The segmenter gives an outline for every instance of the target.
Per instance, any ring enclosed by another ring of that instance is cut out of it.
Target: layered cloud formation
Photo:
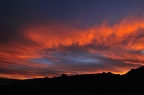
[[[102,24],[92,25],[84,28],[80,28],[64,23],[56,23],[40,24],[34,25],[27,27],[22,27],[16,30],[10,27],[4,27],[6,26],[1,27],[1,31],[11,31],[9,35],[3,32],[0,35],[0,76],[3,77],[24,79],[26,78],[47,77],[45,76],[51,77],[58,76],[63,73],[72,75],[75,74],[80,74],[97,73],[105,71],[106,72],[110,71],[110,72],[122,74],[126,72],[131,68],[141,66],[144,64],[144,19],[136,17],[126,17],[120,21],[112,24],[108,22],[103,22]]]

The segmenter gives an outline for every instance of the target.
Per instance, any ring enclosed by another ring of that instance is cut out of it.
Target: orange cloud
[[[110,26],[105,23],[101,25],[97,26],[93,26],[89,28],[83,29],[79,29],[71,27],[67,25],[60,24],[45,26],[39,26],[33,27],[27,30],[25,34],[26,38],[33,41],[37,43],[41,46],[45,48],[56,48],[60,46],[70,46],[76,43],[77,44],[80,46],[82,46],[87,45],[92,43],[98,45],[104,45],[115,49],[119,48],[123,50],[123,49],[128,50],[144,50],[144,37],[143,39],[144,33],[143,31],[144,27],[144,19],[132,18],[127,17],[120,22],[115,24],[116,25]]]
[[[119,22],[113,25],[109,25],[109,23],[104,23],[98,26],[93,26],[82,29],[76,28],[69,25],[63,24],[57,24],[39,25],[26,28],[24,32],[20,36],[24,39],[17,43],[16,43],[12,39],[11,43],[6,43],[0,46],[0,64],[2,64],[0,68],[4,68],[6,69],[1,71],[4,73],[0,73],[0,76],[11,77],[18,77],[22,79],[24,78],[35,77],[51,76],[60,75],[61,73],[76,74],[91,73],[103,71],[111,71],[117,73],[124,73],[128,70],[133,67],[139,66],[144,64],[144,19],[140,18],[128,17]],[[34,44],[26,44],[29,42]],[[20,69],[24,67],[26,70]],[[22,42],[26,39],[25,43]]]
[[[27,38],[36,42],[48,48],[58,47],[60,45],[68,46],[74,44],[74,43],[78,43],[80,46],[85,45],[92,43],[93,40],[96,40],[97,43],[95,44],[103,44],[103,43],[107,45],[110,44],[120,43],[125,40],[129,39],[130,40],[129,43],[131,43],[132,38],[128,38],[126,37],[133,36],[134,36],[133,40],[144,28],[144,19],[136,19],[132,18],[130,19],[126,18],[119,23],[112,26],[109,26],[109,25],[105,23],[99,26],[95,26],[88,28],[84,29],[80,29],[74,28],[70,26],[64,24],[60,24],[44,26],[37,26],[30,28],[26,30],[26,36]],[[142,38],[138,39],[136,39],[142,42],[144,39]],[[138,30],[142,29],[141,30],[141,31]]]
[[[96,49],[89,49],[89,51],[96,51],[92,53],[100,53],[107,57],[115,59],[119,59],[123,60],[124,59],[139,60],[143,61],[143,59],[144,55],[140,53],[144,50],[144,19],[142,18],[127,17],[120,22],[115,24],[112,26],[111,26],[107,23],[97,26],[93,26],[85,29],[79,29],[71,27],[67,25],[60,24],[45,26],[41,26],[33,27],[27,30],[26,32],[26,36],[28,39],[33,41],[45,48],[58,48],[62,46],[70,46],[74,44],[78,44],[80,46],[85,46],[89,44],[93,44],[100,48],[101,48],[101,46],[108,48],[110,48],[110,50],[105,49],[102,51],[100,51]],[[136,54],[132,53],[132,51],[138,52]]]

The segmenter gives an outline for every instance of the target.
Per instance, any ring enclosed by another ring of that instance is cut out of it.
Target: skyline
[[[1,6],[0,27],[0,77],[22,79],[32,78],[51,77],[59,76],[64,73],[68,75],[85,74],[97,73],[104,72],[110,72],[119,74],[123,74],[132,68],[143,66],[144,62],[144,14],[142,11],[144,8],[144,0],[108,0],[110,1],[102,0],[78,0],[80,1],[72,0],[60,0],[62,1],[54,0],[48,0],[50,1],[40,0],[19,1],[17,0],[13,1],[9,0],[0,1]]]

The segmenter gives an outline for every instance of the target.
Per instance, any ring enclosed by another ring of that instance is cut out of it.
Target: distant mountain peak
[[[124,75],[132,78],[144,78],[144,66],[140,66],[142,67],[134,68],[136,69],[133,68]]]

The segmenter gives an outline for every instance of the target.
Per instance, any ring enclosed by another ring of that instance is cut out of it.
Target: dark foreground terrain
[[[124,75],[116,75],[109,72],[110,73],[91,74],[87,75],[83,75],[67,76],[64,73],[61,77],[49,78],[33,79],[23,80],[16,80],[0,78],[0,95],[144,95],[144,67],[140,67],[140,68],[130,70],[129,72]]]

